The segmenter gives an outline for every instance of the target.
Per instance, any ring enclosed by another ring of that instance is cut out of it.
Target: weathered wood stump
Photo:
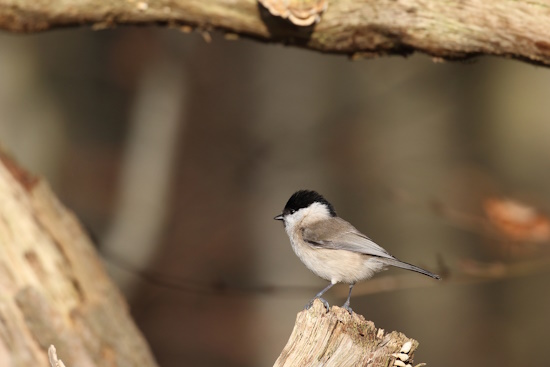
[[[366,366],[380,367],[393,366],[405,366],[412,364],[413,354],[419,344],[416,340],[408,338],[400,332],[385,333],[383,329],[377,329],[374,323],[355,313],[350,314],[344,309],[334,305],[328,313],[321,301],[316,300],[311,308],[299,313],[290,338],[274,366],[279,367],[294,367],[317,366],[329,367]]]

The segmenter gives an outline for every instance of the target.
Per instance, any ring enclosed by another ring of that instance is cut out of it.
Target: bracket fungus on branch
[[[298,26],[310,26],[320,21],[321,15],[328,7],[328,0],[258,0],[273,16],[278,16],[284,19],[288,19],[292,23]]]

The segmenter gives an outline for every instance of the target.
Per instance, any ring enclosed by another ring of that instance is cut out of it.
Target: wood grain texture
[[[406,348],[407,352],[401,357],[407,361],[402,364],[413,364],[414,351],[418,348],[417,340],[407,338],[404,334],[397,332],[385,333],[383,329],[377,329],[373,323],[364,319],[364,317],[355,313],[351,315],[343,308],[333,306],[328,313],[320,301],[316,300],[311,308],[299,313],[290,339],[273,367],[295,367],[318,366],[328,367],[351,366],[370,366],[374,367],[393,366],[398,358],[393,355],[399,353],[408,342],[410,347]],[[399,360],[398,364],[403,361]]]
[[[46,182],[30,175],[20,168],[4,153],[0,151],[0,367],[29,367],[44,366],[48,365],[47,348],[54,343],[67,366],[94,367],[98,366],[119,367],[156,367],[155,362],[143,338],[131,319],[125,302],[106,274],[90,240],[72,213],[65,209],[55,197]]]
[[[514,58],[538,64],[550,65],[550,1],[506,0],[331,0],[319,23],[310,27],[300,27],[273,16],[255,0],[166,0],[144,1],[135,0],[117,1],[90,0],[70,1],[0,0],[0,29],[18,32],[33,32],[68,26],[89,25],[99,29],[126,24],[165,24],[176,27],[185,25],[203,30],[217,29],[270,42],[281,42],[324,52],[369,57],[393,54],[406,55],[418,51],[443,59],[462,59],[484,54]]]

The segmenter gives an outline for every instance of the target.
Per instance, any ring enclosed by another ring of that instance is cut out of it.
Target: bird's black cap
[[[321,195],[315,191],[309,190],[299,190],[292,195],[286,204],[282,215],[292,214],[294,212],[300,209],[309,207],[312,204],[316,202],[326,205],[328,209],[331,216],[335,217],[336,213],[333,206]]]

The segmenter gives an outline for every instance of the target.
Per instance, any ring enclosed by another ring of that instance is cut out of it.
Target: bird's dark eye
[[[292,209],[292,208],[285,207],[283,211],[283,216],[290,215],[294,214],[296,211],[296,209]]]

